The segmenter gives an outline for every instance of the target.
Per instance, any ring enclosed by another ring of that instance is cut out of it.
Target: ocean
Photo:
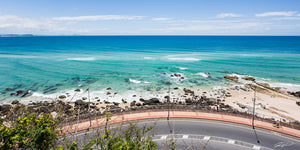
[[[10,95],[18,90],[30,91],[29,95],[42,98],[48,95],[59,95],[80,88],[84,91],[87,87],[97,95],[107,95],[107,88],[111,87],[114,93],[127,93],[145,95],[150,91],[154,93],[168,89],[170,82],[172,87],[181,87],[205,89],[230,86],[236,84],[223,78],[225,75],[252,76],[261,82],[266,82],[273,86],[279,87],[294,91],[300,90],[300,36],[294,36],[33,36],[31,37],[0,37],[0,101],[5,101],[11,99],[23,99],[19,96]],[[177,78],[173,73],[180,74]]]

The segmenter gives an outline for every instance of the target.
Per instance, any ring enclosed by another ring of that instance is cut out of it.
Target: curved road
[[[159,145],[159,149],[163,148],[166,143],[172,136],[176,142],[176,148],[183,149],[250,149],[276,149],[293,150],[300,149],[300,140],[296,138],[284,135],[274,132],[262,129],[256,128],[255,131],[251,128],[253,127],[243,125],[217,121],[196,119],[171,119],[168,121],[165,119],[153,119],[149,120],[142,120],[136,121],[138,126],[150,125],[154,125],[154,129],[155,133],[154,139]],[[78,133],[77,136],[77,143],[84,143],[88,140],[96,135],[95,129],[90,131]],[[111,125],[110,128],[119,127],[119,125]],[[74,134],[70,138],[74,139]],[[122,126],[123,128],[126,124]]]

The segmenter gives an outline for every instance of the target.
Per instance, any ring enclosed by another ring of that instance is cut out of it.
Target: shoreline
[[[164,88],[160,91],[136,91],[130,90],[124,93],[119,93],[110,87],[107,88],[101,91],[92,91],[88,93],[85,88],[68,90],[64,92],[47,95],[41,95],[34,93],[30,96],[18,100],[18,103],[28,105],[26,106],[31,106],[35,104],[49,102],[61,101],[70,105],[75,108],[76,102],[81,101],[84,103],[88,103],[90,95],[90,101],[96,111],[104,112],[108,106],[118,104],[115,106],[124,109],[129,108],[132,102],[135,102],[134,106],[137,105],[143,106],[146,100],[157,99],[161,103],[166,103],[168,98],[170,95],[170,102],[177,104],[186,104],[190,103],[193,105],[194,101],[212,101],[213,105],[208,105],[209,109],[218,109],[221,104],[225,106],[227,105],[233,110],[241,112],[252,113],[254,92],[256,89],[256,104],[255,115],[264,118],[271,118],[275,120],[294,121],[300,121],[300,107],[295,103],[300,101],[300,97],[296,97],[290,94],[286,89],[283,88],[271,87],[270,84],[247,80],[253,78],[251,77],[244,78],[235,76],[226,76],[230,85],[232,86],[224,87],[207,88],[207,89],[195,87],[188,88],[176,87],[172,87],[169,95],[168,89]],[[13,101],[2,102],[2,105],[8,105]]]

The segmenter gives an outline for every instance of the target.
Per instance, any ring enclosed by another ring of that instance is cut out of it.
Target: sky
[[[0,0],[0,34],[24,34],[47,35],[300,35],[300,0]]]

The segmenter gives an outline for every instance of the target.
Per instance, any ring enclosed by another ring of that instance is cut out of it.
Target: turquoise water
[[[300,85],[300,37],[293,36],[196,36],[54,36],[50,37],[44,36],[38,36],[34,37],[0,37],[0,101],[10,97],[11,91],[5,91],[5,88],[13,88],[13,91],[20,90],[29,90],[40,93],[49,94],[64,90],[77,88],[79,84],[94,91],[101,90],[110,87],[120,92],[130,89],[137,90],[142,90],[153,89],[158,90],[166,86],[166,82],[171,80],[172,86],[195,87],[203,87],[226,86],[228,82],[222,78],[225,75],[237,74],[254,76],[259,80],[273,83]],[[180,81],[176,78],[169,78],[171,73],[180,73],[184,75],[184,79]],[[205,73],[210,73],[210,77],[207,77]]]

